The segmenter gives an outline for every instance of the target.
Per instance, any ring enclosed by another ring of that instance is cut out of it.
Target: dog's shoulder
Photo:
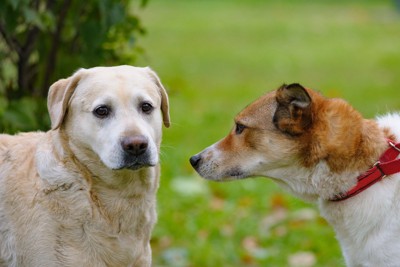
[[[48,211],[62,217],[68,217],[71,206],[75,205],[80,208],[86,215],[88,207],[84,208],[84,205],[88,206],[86,193],[87,189],[87,185],[80,175],[79,170],[69,168],[65,163],[69,161],[64,156],[57,151],[57,133],[50,131],[48,132],[34,132],[22,133],[15,135],[0,135],[0,188],[0,193],[3,197],[8,199],[18,197],[22,203],[33,203],[40,202],[43,207],[47,207]]]
[[[10,176],[12,177],[27,176],[22,173],[28,169],[32,169],[35,159],[34,160],[37,146],[41,139],[45,136],[45,132],[30,132],[26,133],[22,133],[15,135],[0,134],[0,180],[3,180]]]
[[[14,135],[0,134],[0,159],[7,156],[6,154],[10,155],[11,153],[14,154],[20,153],[23,155],[27,154],[33,151],[38,143],[43,137],[46,134],[43,132],[28,132],[26,133],[22,133]]]

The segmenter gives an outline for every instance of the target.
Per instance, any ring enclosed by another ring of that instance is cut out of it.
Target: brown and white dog
[[[67,79],[59,80],[50,87],[48,105],[52,127],[48,132],[33,132],[14,135],[0,135],[0,266],[14,267],[19,266],[31,267],[72,266],[120,266],[151,267],[151,249],[149,244],[152,228],[156,221],[156,193],[159,183],[159,154],[162,132],[162,123],[169,127],[168,97],[156,74],[149,68],[141,68],[129,66],[82,68]]]
[[[190,159],[192,165],[200,175],[208,179],[219,181],[232,180],[258,176],[269,177],[301,199],[317,203],[322,214],[334,228],[348,266],[368,267],[400,266],[400,174],[394,174],[380,180],[362,192],[342,201],[337,201],[358,184],[358,177],[372,167],[386,150],[391,149],[397,157],[399,151],[398,147],[390,147],[387,140],[400,142],[400,114],[390,114],[375,120],[366,120],[347,103],[340,99],[328,99],[313,90],[307,89],[298,84],[285,85],[263,96],[251,104],[238,114],[235,119],[236,126],[226,137]],[[375,165],[374,170],[380,171]]]

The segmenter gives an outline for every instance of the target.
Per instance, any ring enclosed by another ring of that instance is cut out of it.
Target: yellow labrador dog
[[[169,127],[168,97],[156,74],[151,69],[126,66],[81,69],[67,79],[59,80],[50,87],[48,105],[52,126],[51,131],[23,133],[15,136],[0,135],[0,266],[96,266],[151,266],[151,250],[149,243],[152,228],[156,221],[156,193],[159,183],[159,152],[162,133],[162,123]]]

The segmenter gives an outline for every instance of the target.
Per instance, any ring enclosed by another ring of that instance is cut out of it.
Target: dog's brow
[[[90,107],[91,109],[95,107],[95,106],[102,105],[110,105],[115,101],[113,97],[111,96],[107,96],[97,99],[91,103],[91,107]]]
[[[245,118],[242,118],[238,117],[234,119],[234,121],[236,124],[240,124],[247,127],[250,126],[251,123],[248,122],[250,121]]]
[[[245,123],[242,123],[244,122],[239,119],[234,119],[234,123],[237,124],[239,124],[245,126]]]

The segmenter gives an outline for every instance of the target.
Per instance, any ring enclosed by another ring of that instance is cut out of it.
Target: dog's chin
[[[244,172],[238,169],[234,169],[223,173],[218,174],[205,172],[206,173],[203,173],[199,172],[200,176],[201,176],[205,179],[218,182],[226,182],[244,179],[249,178],[250,176]]]

